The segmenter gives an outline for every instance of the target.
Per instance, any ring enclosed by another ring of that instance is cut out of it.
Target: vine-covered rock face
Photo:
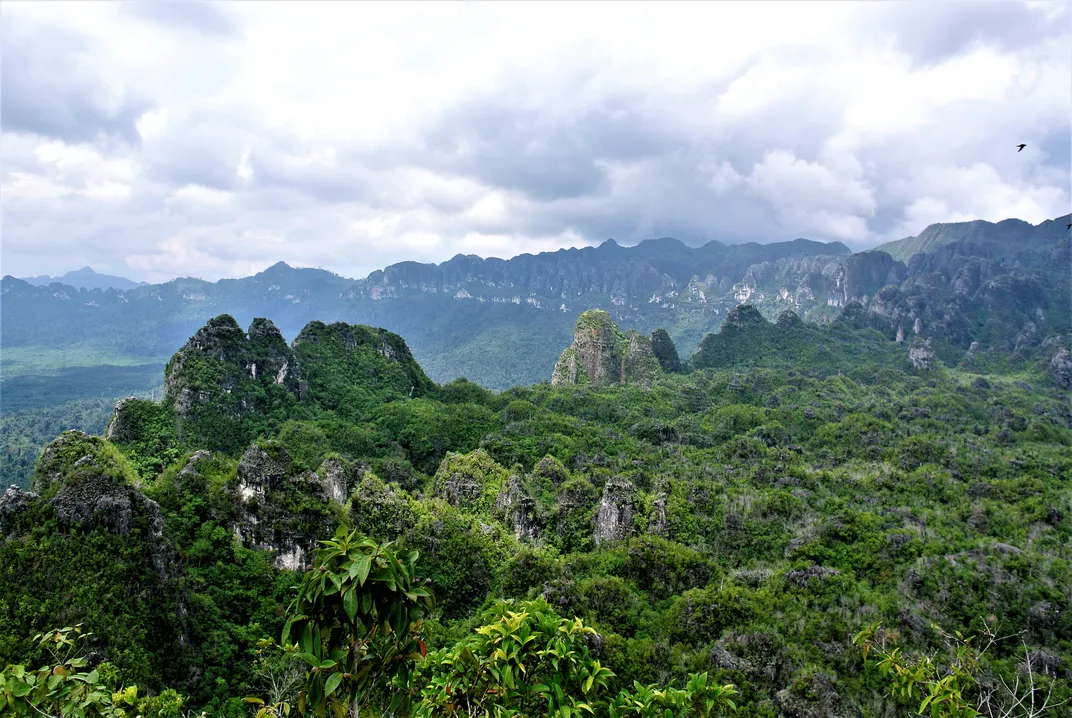
[[[46,448],[37,466],[34,485],[37,493],[10,497],[9,504],[20,507],[39,497],[50,502],[60,525],[84,530],[102,529],[108,533],[125,536],[135,531],[139,541],[147,542],[153,566],[162,577],[166,577],[174,557],[163,540],[164,521],[160,506],[136,489],[137,479],[129,464],[112,444],[102,437],[90,436],[80,431],[66,431]]]
[[[250,432],[242,428],[241,423],[245,417],[265,414],[273,405],[296,402],[302,398],[303,385],[297,360],[279,330],[268,319],[258,318],[252,322],[247,332],[243,332],[232,316],[224,314],[209,320],[169,361],[165,376],[166,401],[175,411],[180,436],[205,440],[193,442],[216,449],[235,450],[248,442]],[[117,415],[113,423],[118,431],[123,429],[122,407],[117,407]]]
[[[261,442],[249,447],[240,461],[231,489],[236,508],[232,533],[243,545],[275,552],[277,568],[292,570],[305,569],[318,541],[330,535],[337,523],[330,502],[340,493],[334,482],[341,482],[345,488],[343,466],[327,461],[321,469],[340,474],[327,481],[316,473],[299,471],[287,449],[273,442]]]
[[[582,384],[601,386],[634,384],[648,387],[662,369],[653,346],[652,338],[634,330],[622,334],[608,312],[601,310],[590,310],[581,314],[576,323],[573,344],[562,353],[554,369],[551,382],[555,386]],[[676,358],[676,349],[672,358],[664,345],[667,362]],[[672,341],[668,349],[673,349]]]
[[[345,411],[352,407],[367,404],[370,396],[419,397],[434,393],[435,386],[414,358],[403,337],[383,329],[362,325],[352,325],[340,322],[329,324],[314,320],[304,327],[293,343],[293,350],[308,389],[308,398],[323,408]]]

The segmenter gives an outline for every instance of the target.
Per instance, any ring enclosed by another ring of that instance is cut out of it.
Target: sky
[[[0,274],[57,275],[82,266],[153,283],[187,275],[211,280],[251,275],[280,260],[358,277],[397,261],[441,262],[459,253],[501,257],[671,235],[691,245],[804,238],[842,242],[857,251],[919,232],[931,223],[1016,217],[1036,224],[1072,210],[1072,4],[1067,0],[945,0],[842,2],[459,2],[47,2],[4,0],[0,19]]]

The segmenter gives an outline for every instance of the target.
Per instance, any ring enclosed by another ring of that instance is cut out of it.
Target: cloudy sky
[[[691,244],[808,238],[842,241],[857,250],[916,233],[932,222],[1017,217],[1036,223],[1071,211],[1072,7],[1068,1],[987,0],[906,2],[469,3],[275,2],[5,2],[0,13],[2,274],[60,274],[83,265],[152,282],[183,275],[213,278],[250,275],[279,260],[357,277],[401,259],[442,261],[458,253],[505,257],[615,239],[626,245],[651,236],[675,236]]]

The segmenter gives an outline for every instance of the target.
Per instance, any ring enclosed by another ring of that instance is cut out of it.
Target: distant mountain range
[[[100,274],[87,266],[81,269],[68,272],[62,276],[52,277],[45,275],[23,278],[27,283],[37,286],[46,286],[55,283],[73,287],[77,289],[117,289],[124,290],[147,285],[147,282],[130,280],[122,277]]]
[[[294,269],[281,262],[251,277],[210,282],[187,278],[126,289],[81,289],[74,286],[39,286],[7,276],[2,281],[2,346],[86,347],[149,357],[172,354],[209,318],[228,312],[245,327],[254,317],[270,317],[291,340],[309,320],[342,321],[383,327],[403,336],[431,378],[443,382],[462,375],[495,390],[549,379],[559,352],[572,341],[574,324],[583,310],[605,308],[619,324],[646,332],[662,326],[670,333],[683,357],[693,354],[705,334],[717,331],[728,312],[739,304],[751,304],[771,320],[788,308],[812,323],[829,321],[851,302],[860,302],[870,322],[893,339],[930,337],[941,359],[952,364],[990,349],[1012,355],[1047,350],[1047,339],[1070,333],[1070,237],[1065,216],[1036,225],[1017,220],[930,225],[923,233],[854,255],[845,245],[799,239],[782,243],[725,245],[716,241],[695,249],[671,238],[649,240],[628,248],[609,240],[600,246],[500,259],[460,255],[438,265],[402,261],[355,281],[319,269]]]

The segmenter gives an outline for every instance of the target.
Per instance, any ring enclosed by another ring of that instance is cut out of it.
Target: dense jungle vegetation
[[[68,431],[48,447],[34,470],[33,493],[10,490],[0,508],[0,692],[14,715],[259,715],[716,716],[1066,715],[1072,684],[1072,407],[1046,371],[1048,358],[995,360],[972,369],[914,368],[902,347],[848,315],[824,328],[758,321],[707,338],[679,371],[659,372],[649,386],[523,386],[495,394],[467,381],[431,383],[397,336],[368,328],[310,323],[290,350],[256,322],[247,336],[232,321],[215,320],[169,363],[166,401],[128,401],[103,438]]]

